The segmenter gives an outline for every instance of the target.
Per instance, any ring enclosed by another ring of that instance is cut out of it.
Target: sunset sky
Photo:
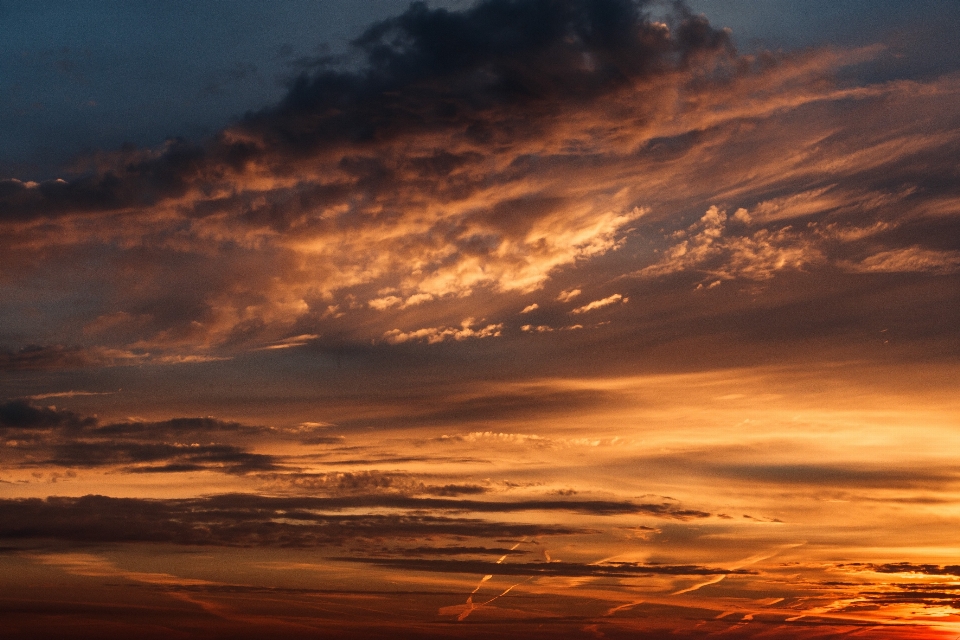
[[[0,3],[0,622],[3,638],[846,638],[952,640],[960,636],[960,151],[960,4],[953,0],[690,0],[686,3],[624,0],[161,2],[75,2]]]

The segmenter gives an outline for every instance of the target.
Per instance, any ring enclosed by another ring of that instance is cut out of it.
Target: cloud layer
[[[877,50],[739,54],[728,33],[679,5],[661,22],[643,12],[649,7],[625,0],[490,0],[458,12],[415,4],[398,17],[373,25],[355,41],[353,66],[317,66],[295,79],[282,103],[249,115],[205,142],[172,141],[162,148],[105,152],[86,174],[37,184],[10,178],[0,185],[4,257],[0,266],[8,301],[0,367],[17,370],[204,362],[249,349],[292,348],[320,340],[389,344],[493,339],[523,326],[562,328],[547,306],[581,289],[594,300],[564,311],[614,313],[613,298],[660,297],[648,288],[612,290],[601,283],[632,273],[647,279],[694,272],[705,289],[729,281],[764,283],[784,274],[838,270],[848,273],[955,277],[960,249],[947,240],[956,225],[956,192],[942,159],[956,156],[956,110],[942,109],[958,93],[955,78],[849,87],[829,79],[838,69],[879,55]],[[542,319],[519,323],[506,307],[537,310]],[[27,308],[50,308],[40,325],[23,322]],[[904,118],[907,103],[924,118]]]

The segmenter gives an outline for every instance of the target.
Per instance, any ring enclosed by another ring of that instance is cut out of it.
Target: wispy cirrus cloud
[[[0,351],[0,371],[37,371],[112,366],[144,362],[145,356],[128,350],[93,347],[89,348],[75,347],[30,345],[19,349]]]
[[[884,251],[868,256],[858,263],[849,264],[849,268],[854,271],[869,273],[925,273],[946,275],[960,271],[960,251],[948,251],[928,249],[917,246],[903,248]]]

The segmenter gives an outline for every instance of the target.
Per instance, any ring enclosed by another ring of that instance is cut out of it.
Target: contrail
[[[530,580],[534,577],[532,576],[526,579],[511,586],[498,595],[485,602],[484,602],[477,606],[483,606],[489,604],[495,600],[505,595],[517,586]]]
[[[673,593],[670,595],[679,595],[697,590],[701,588],[709,585],[718,583],[726,578],[726,574],[716,576],[707,581],[700,583],[694,585],[685,589]]]
[[[644,600],[638,600],[633,602],[623,604],[609,609],[604,615],[603,617],[610,616],[619,611],[629,609],[634,607],[644,602]]]
[[[525,581],[516,584],[510,587],[502,593],[487,601],[479,604],[473,603],[473,595],[477,593],[485,582],[493,578],[493,574],[484,575],[475,588],[468,597],[465,604],[469,607],[459,614],[457,621],[465,620],[474,610],[491,602],[504,595],[514,588]],[[522,543],[526,542],[526,537],[509,549],[512,551],[518,548]],[[502,564],[509,555],[505,554],[496,561],[496,564]]]
[[[795,544],[784,545],[771,552],[764,552],[751,556],[728,567],[729,570],[733,571],[775,556],[787,549],[801,546],[806,543],[793,543]],[[670,595],[680,595],[694,591],[706,586],[718,583],[726,578],[727,574],[713,577],[709,580],[675,592]]]

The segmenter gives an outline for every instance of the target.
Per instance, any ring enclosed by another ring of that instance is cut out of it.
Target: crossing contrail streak
[[[525,581],[516,584],[510,587],[502,593],[487,601],[479,604],[473,603],[473,596],[479,591],[483,584],[493,578],[493,574],[484,575],[475,588],[468,597],[465,604],[468,608],[461,612],[457,619],[459,621],[466,619],[474,610],[491,602],[504,595],[517,586]],[[516,550],[522,543],[526,542],[525,538],[511,547],[510,551]],[[505,554],[496,561],[496,564],[502,564],[509,555]]]

